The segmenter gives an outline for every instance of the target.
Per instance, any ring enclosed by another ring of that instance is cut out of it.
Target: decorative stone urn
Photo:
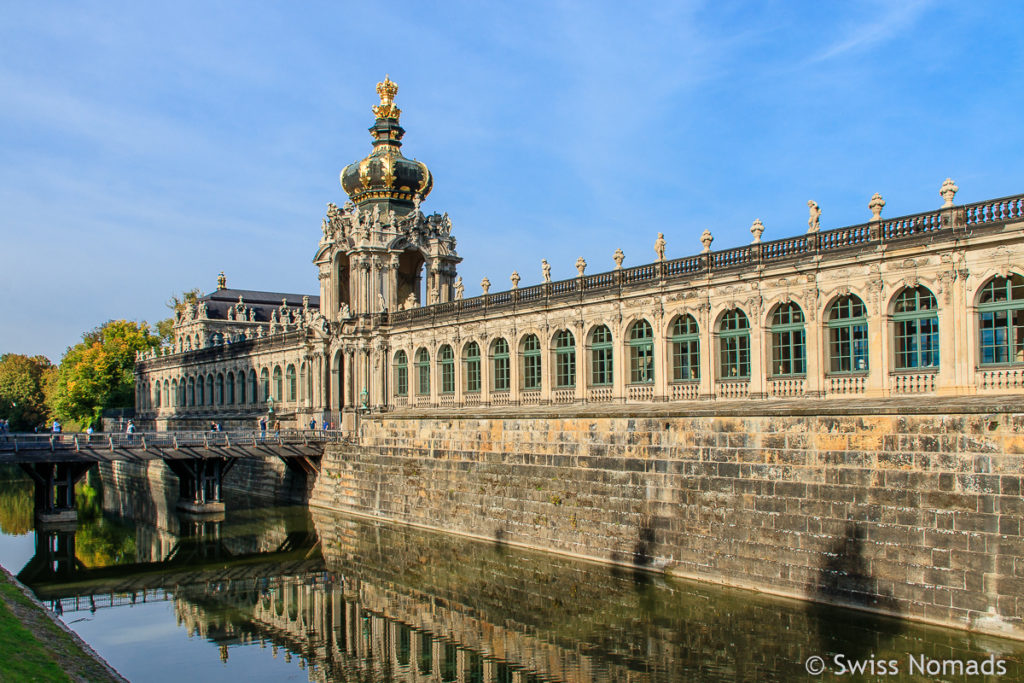
[[[959,189],[958,187],[952,179],[947,177],[940,189],[940,195],[944,201],[943,208],[948,208],[953,206],[954,197]]]
[[[761,237],[764,231],[764,226],[761,220],[758,218],[753,221],[750,230],[753,236],[752,244],[757,244],[761,242]]]
[[[703,245],[702,253],[706,253],[709,252],[714,238],[710,230],[704,230],[701,236],[700,240]]]
[[[624,260],[624,252],[619,248],[613,253],[613,259],[616,264],[615,270],[619,270],[622,268],[622,264]]]
[[[578,277],[583,277],[585,269],[587,264],[582,256],[577,259],[575,265],[578,272]]]
[[[886,203],[880,194],[876,192],[871,198],[868,206],[872,213],[871,223],[880,221],[880,214]]]

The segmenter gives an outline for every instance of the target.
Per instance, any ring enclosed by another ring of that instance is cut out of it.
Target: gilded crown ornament
[[[380,98],[380,104],[373,106],[372,110],[376,117],[382,119],[399,119],[401,110],[394,105],[394,98],[398,91],[398,85],[390,80],[389,76],[386,74],[385,80],[377,84],[376,90]]]

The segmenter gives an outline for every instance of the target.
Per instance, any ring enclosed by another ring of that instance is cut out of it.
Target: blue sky
[[[1024,192],[1024,73],[1023,4],[1007,2],[545,2],[283,3],[182,2],[6,3],[0,11],[0,274],[0,352],[43,353],[56,360],[83,332],[113,317],[155,321],[168,315],[165,300],[186,288],[213,289],[220,269],[232,287],[318,294],[313,258],[327,201],[344,203],[337,173],[369,151],[375,85],[387,72],[399,84],[406,155],[429,164],[436,184],[423,209],[451,214],[469,297],[477,294],[484,274],[501,290],[515,268],[526,286],[541,281],[540,260],[546,257],[556,278],[573,276],[576,257],[585,256],[589,273],[610,269],[615,248],[623,248],[627,266],[652,261],[657,231],[665,232],[670,259],[698,252],[701,231],[711,229],[717,249],[749,243],[752,219],[762,218],[766,240],[805,232],[808,198],[821,204],[823,229],[864,222],[871,194],[882,193],[887,217],[936,208],[941,180],[951,175],[959,185],[958,204]]]

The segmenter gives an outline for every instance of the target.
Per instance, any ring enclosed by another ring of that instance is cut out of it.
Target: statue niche
[[[396,302],[405,302],[411,294],[420,306],[424,300],[423,293],[423,274],[425,262],[424,255],[418,250],[408,249],[400,254],[398,263],[396,288]]]
[[[333,285],[336,289],[337,305],[339,307],[343,305],[351,306],[350,294],[351,286],[351,272],[349,258],[345,253],[338,253],[335,258],[333,270]]]

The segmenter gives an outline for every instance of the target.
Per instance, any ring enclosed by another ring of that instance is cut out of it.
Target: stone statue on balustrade
[[[820,223],[821,210],[816,202],[812,200],[808,200],[807,204],[809,209],[808,229],[808,233],[815,233],[819,231]]]
[[[657,257],[657,261],[664,261],[665,257],[666,241],[665,241],[663,233],[659,232],[654,247]]]
[[[542,266],[543,280],[546,284],[551,282],[551,267],[546,259],[542,259]]]
[[[459,276],[456,281],[454,285],[455,293],[455,300],[462,300],[464,293],[464,284],[461,276]]]

